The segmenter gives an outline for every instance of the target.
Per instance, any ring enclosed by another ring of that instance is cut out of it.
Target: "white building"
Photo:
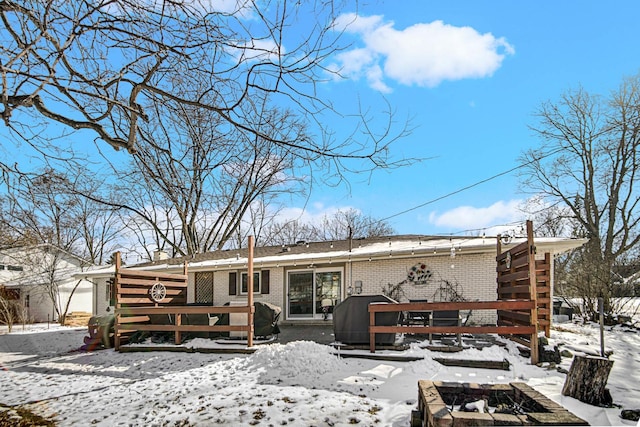
[[[57,321],[58,316],[54,303],[64,311],[68,304],[68,312],[94,312],[93,283],[81,276],[75,277],[89,266],[89,262],[51,244],[41,244],[32,246],[4,249],[0,251],[0,284],[15,291],[18,295],[22,304],[26,309],[28,320],[34,322]]]
[[[291,245],[272,247],[258,247],[254,249],[254,300],[282,306],[284,319],[291,322],[322,318],[322,300],[331,299],[335,305],[352,294],[380,294],[400,284],[400,291],[395,297],[402,302],[414,299],[433,301],[447,301],[457,297],[467,300],[495,301],[497,297],[496,286],[496,268],[497,242],[496,237],[442,237],[409,235],[327,242],[299,242]],[[181,272],[186,261],[188,273],[188,303],[222,305],[228,302],[247,301],[247,249],[208,252],[191,257],[160,260],[131,267],[151,271]],[[86,274],[95,284],[97,292],[94,305],[98,314],[104,314],[115,302],[108,281],[113,275],[113,267],[94,269]],[[587,239],[537,238],[535,242],[539,259],[548,253],[553,257],[583,245]],[[504,251],[525,239],[514,239],[502,245]],[[483,323],[493,319],[474,319]]]

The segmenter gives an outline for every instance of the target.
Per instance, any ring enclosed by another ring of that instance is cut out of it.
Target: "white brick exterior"
[[[431,278],[425,285],[408,282],[403,285],[403,295],[400,302],[407,302],[411,299],[426,299],[430,301],[445,301],[450,299],[451,290],[466,300],[471,301],[476,300],[491,301],[496,299],[496,276],[495,256],[486,254],[461,254],[452,259],[449,255],[422,257],[400,257],[320,265],[315,268],[342,270],[342,280],[341,299],[347,298],[349,286],[354,287],[356,281],[362,281],[362,294],[381,294],[388,284],[397,284],[406,280],[408,273],[412,266],[423,263],[433,273]],[[270,271],[270,294],[254,294],[254,301],[271,303],[282,308],[284,320],[287,310],[287,271],[300,271],[300,268],[264,267]],[[240,273],[247,270],[222,269],[214,272],[214,305],[222,305],[231,301],[246,301],[246,295],[229,295],[229,271],[236,271],[240,278]],[[495,323],[495,315],[486,313],[474,313],[472,320],[477,323]],[[193,302],[195,293],[194,284],[195,273],[191,272],[189,276],[188,301]]]
[[[423,263],[432,273],[430,280],[423,284],[408,282],[402,285],[402,291],[401,302],[408,302],[412,299],[426,299],[430,302],[451,300],[452,291],[467,301],[479,300],[484,301],[496,301],[496,271],[495,256],[487,254],[470,254],[468,255],[459,255],[452,259],[449,255],[411,258],[391,258],[387,260],[376,260],[352,263],[353,282],[360,280],[363,284],[363,294],[379,294],[389,284],[396,284],[405,280],[412,266]],[[488,312],[473,313],[472,320],[477,323],[495,323],[495,314]]]
[[[254,272],[269,271],[269,293],[254,294],[254,300],[273,304],[282,308],[281,319],[294,320],[288,316],[288,282],[289,272],[340,272],[341,281],[339,299],[344,299],[361,284],[361,294],[381,294],[388,286],[403,283],[399,303],[415,299],[434,301],[448,301],[455,299],[470,301],[495,301],[497,297],[496,286],[496,240],[477,237],[430,239],[418,236],[401,236],[397,238],[379,238],[373,241],[318,242],[287,247],[257,248],[254,263]],[[247,268],[247,249],[243,251],[218,251],[189,261],[188,295],[186,300],[190,303],[195,302],[195,276],[197,272],[213,272],[213,305],[221,305],[233,301],[246,301],[246,295],[229,295],[229,272],[235,272],[238,281]],[[537,258],[543,258],[545,253],[557,254],[581,246],[586,240],[550,238],[536,240]],[[495,310],[473,311],[470,321],[476,324],[495,324],[496,318]],[[161,269],[165,271],[178,273],[182,271],[182,265],[175,260],[171,264],[161,263],[143,266],[147,270]],[[413,267],[422,266],[431,273],[428,279],[418,283],[408,279]],[[321,291],[314,292],[313,303],[309,302],[304,307],[306,311],[298,311],[299,318],[303,318],[312,304],[318,310]],[[98,299],[105,298],[104,282],[94,280],[98,287],[97,293]],[[95,305],[99,312],[106,304],[102,301],[97,301]],[[515,241],[503,246],[503,251],[519,243]],[[450,256],[455,243],[455,257]]]

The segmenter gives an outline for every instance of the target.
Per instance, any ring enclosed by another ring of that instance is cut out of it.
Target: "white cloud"
[[[514,53],[514,48],[503,38],[497,38],[490,33],[482,34],[470,27],[457,27],[438,21],[416,24],[402,30],[394,29],[394,22],[385,22],[382,16],[361,17],[354,14],[347,14],[337,18],[336,28],[361,38],[364,46],[345,51],[337,56],[337,63],[331,68],[337,70],[344,76],[355,79],[365,78],[371,86],[383,92],[390,92],[390,88],[385,82],[386,78],[407,86],[434,87],[446,80],[489,77],[500,67],[505,56]]]
[[[293,207],[284,208],[277,213],[277,220],[281,222],[292,221],[297,220],[303,223],[316,224],[321,222],[326,217],[330,217],[340,211],[347,211],[351,209],[356,209],[351,206],[327,206],[319,202],[315,202],[305,208]]]
[[[486,229],[487,234],[495,234],[500,232],[506,228],[494,227],[497,224],[508,224],[519,221],[523,221],[526,218],[522,211],[522,200],[514,199],[516,200],[500,201],[486,207],[460,206],[442,213],[432,212],[429,216],[429,222],[437,227],[446,228],[453,230],[475,230]]]

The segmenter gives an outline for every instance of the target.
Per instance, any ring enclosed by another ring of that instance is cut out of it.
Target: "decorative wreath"
[[[150,296],[151,299],[156,302],[160,302],[162,300],[166,297],[166,288],[162,283],[158,282],[151,287],[149,292]]]

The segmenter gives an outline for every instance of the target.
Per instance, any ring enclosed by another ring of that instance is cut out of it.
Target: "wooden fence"
[[[499,310],[497,322],[498,326],[507,326],[530,325],[536,328],[534,335],[511,334],[507,337],[530,348],[532,359],[538,361],[538,342],[537,337],[538,331],[543,331],[548,338],[550,332],[552,311],[551,294],[551,257],[549,253],[545,253],[543,260],[536,260],[536,249],[533,236],[533,225],[531,221],[527,221],[527,240],[503,253],[500,236],[498,236],[496,261],[497,281],[497,297],[498,301],[518,299],[528,299],[535,303],[535,310],[521,310],[517,309]]]
[[[536,260],[536,250],[533,238],[533,226],[531,221],[527,221],[527,240],[502,253],[501,239],[498,235],[496,263],[497,279],[497,301],[382,304],[374,303],[369,305],[370,325],[370,350],[375,353],[375,333],[447,333],[454,334],[467,333],[471,334],[492,333],[503,335],[529,348],[531,352],[531,360],[534,365],[539,361],[537,332],[542,329],[549,337],[552,315],[551,288],[551,256],[547,253],[542,260]],[[376,326],[375,321],[375,314],[380,312],[462,310],[489,310],[496,310],[497,318],[496,326]]]
[[[535,312],[535,302],[530,300],[512,300],[510,301],[484,301],[462,302],[440,302],[400,303],[395,304],[385,303],[372,303],[368,305],[369,317],[370,351],[375,353],[375,335],[379,333],[391,333],[424,334],[437,333],[458,334],[463,333],[474,334],[493,333],[507,335],[507,334],[528,335],[532,338],[537,332],[537,328],[532,325],[517,325],[519,324],[496,326],[420,326],[410,325],[376,326],[376,313],[410,311],[414,312],[425,311],[429,312],[449,310],[470,310],[474,312],[481,310],[491,310],[506,311],[513,310]],[[537,358],[534,362],[532,351],[532,363],[537,363]]]
[[[198,315],[222,314],[239,313],[254,314],[254,307],[242,306],[162,306],[160,307],[134,307],[119,309],[115,312],[120,314],[120,321],[117,325],[120,333],[140,331],[167,332],[174,332],[174,343],[177,345],[182,343],[182,332],[233,332],[237,331],[246,332],[248,336],[253,329],[249,324],[235,325],[206,325],[183,324],[183,316]],[[150,319],[162,317],[166,316],[168,321],[162,324],[149,323]],[[116,350],[120,349],[118,344]]]
[[[121,345],[127,343],[132,334],[139,331],[164,332],[173,332],[175,345],[182,343],[182,332],[247,332],[248,346],[252,345],[254,308],[253,303],[242,306],[187,306],[187,268],[185,263],[183,274],[175,274],[121,268],[120,256],[118,252],[115,256],[115,275],[113,284],[116,297],[114,348],[119,351]],[[208,314],[230,314],[232,313],[246,313],[246,324],[236,325],[208,325]],[[185,317],[191,315],[207,315],[206,324],[184,324]],[[251,282],[249,288],[253,288]]]
[[[535,268],[536,286],[537,295],[536,299],[538,310],[538,330],[544,330],[546,338],[550,337],[550,333],[553,311],[551,284],[552,267],[552,258],[550,253],[544,253],[544,259],[535,261],[536,269]]]

